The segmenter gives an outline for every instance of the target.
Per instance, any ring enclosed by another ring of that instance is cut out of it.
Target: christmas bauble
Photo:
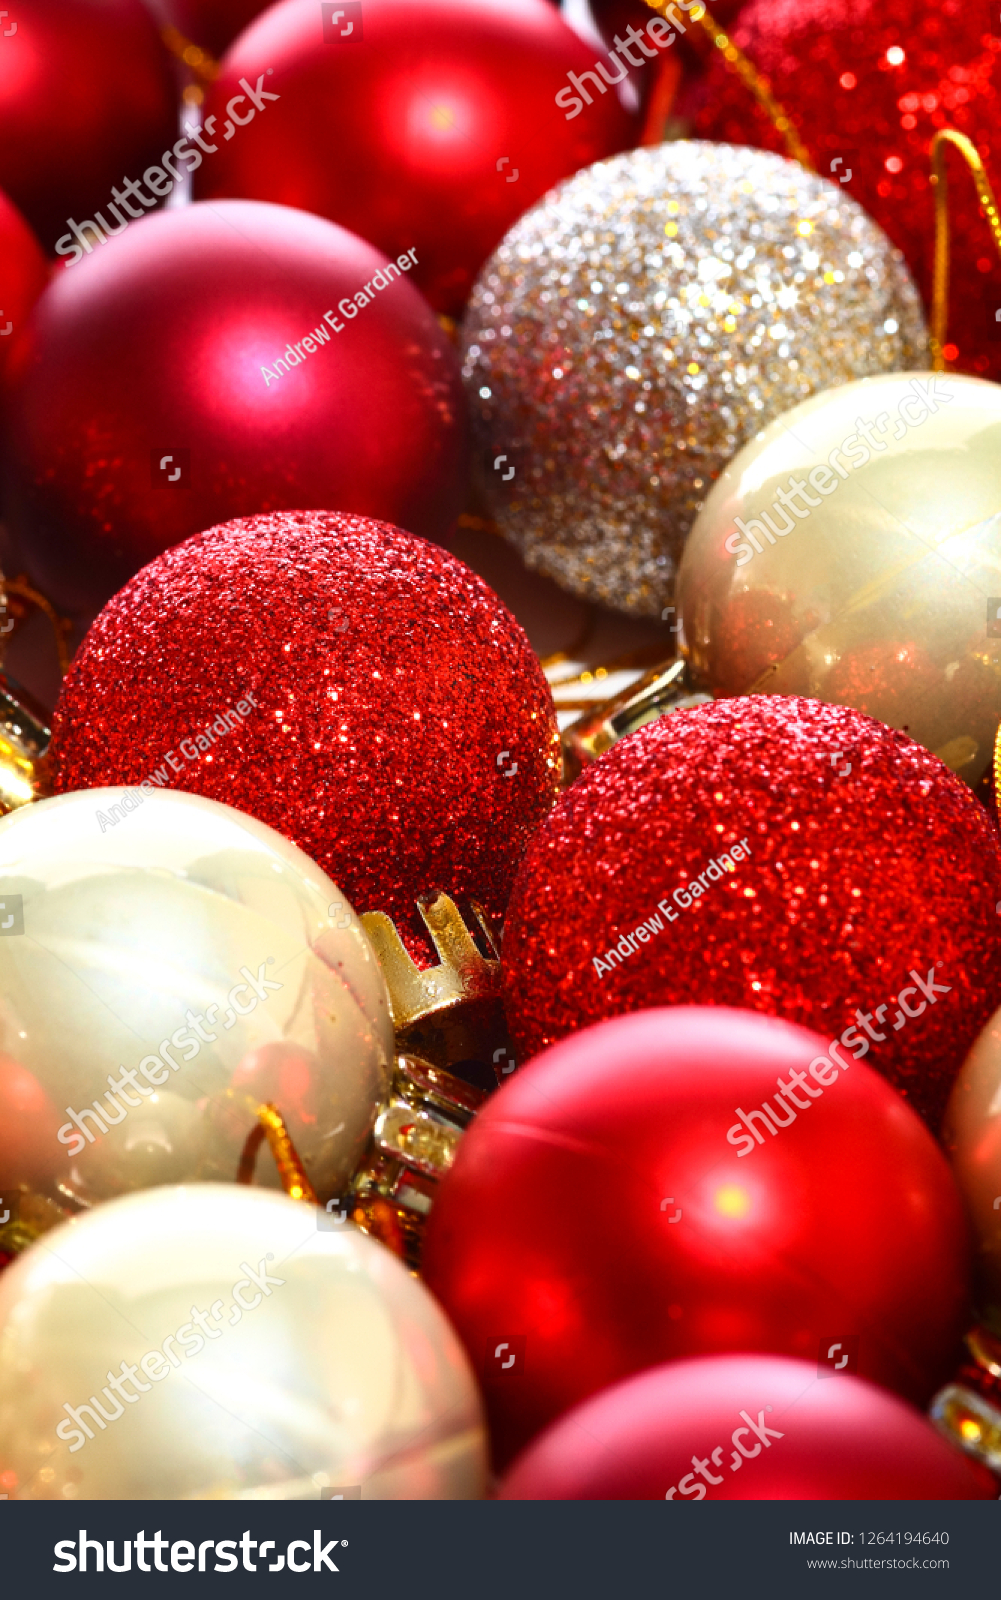
[[[6,1356],[0,1376],[0,1468],[12,1499],[155,1500],[206,1499],[470,1499],[483,1493],[485,1449],[479,1400],[459,1342],[430,1296],[386,1249],[347,1224],[322,1231],[314,1206],[233,1185],[195,1185],[120,1199],[49,1234],[0,1277],[0,1331]],[[278,1570],[273,1552],[257,1570]]]
[[[235,96],[239,121],[241,87],[273,69],[267,88],[280,100],[204,164],[195,182],[199,197],[246,196],[309,209],[351,228],[394,257],[412,249],[416,281],[438,309],[454,313],[462,307],[479,267],[520,213],[562,177],[631,143],[636,125],[609,84],[618,81],[611,67],[600,77],[601,53],[574,33],[545,0],[371,0],[320,22],[314,0],[283,0],[248,29],[228,52],[205,107],[223,123]],[[574,92],[574,77],[583,81],[593,103],[587,108]],[[351,152],[345,159],[330,159],[337,150]]]
[[[93,625],[67,677],[57,709],[52,754],[58,791],[141,780],[221,707],[252,690],[259,708],[234,737],[162,774],[164,782],[234,804],[291,838],[338,881],[356,911],[385,910],[419,943],[425,934],[416,899],[441,887],[454,898],[479,901],[492,917],[502,917],[518,860],[557,792],[560,767],[558,737],[548,686],[521,627],[482,580],[442,550],[382,524],[322,512],[254,518],[210,531],[161,556],[124,588]]]
[[[334,884],[296,848],[257,821],[207,799],[160,789],[164,776],[150,768],[127,789],[96,789],[27,805],[0,822],[0,970],[1,1103],[32,1107],[40,1133],[25,1147],[6,1123],[0,1134],[4,1180],[89,1205],[132,1190],[193,1179],[234,1181],[261,1104],[276,1104],[318,1195],[338,1196],[363,1154],[388,1085],[394,1038],[384,981],[365,934]],[[181,779],[198,739],[220,752],[264,712],[250,701],[218,696],[210,713],[192,720],[183,746],[161,747],[162,767]],[[261,1157],[255,1182],[282,1187],[273,1163]]]
[[[465,466],[465,416],[456,353],[404,272],[354,236],[314,216],[273,206],[228,202],[165,212],[138,224],[59,276],[36,309],[29,336],[17,349],[7,396],[12,422],[6,468],[6,504],[29,575],[66,612],[92,615],[144,562],[191,534],[229,517],[300,506],[326,506],[388,518],[431,538],[446,537],[462,501]]]
[[[947,1109],[943,1136],[970,1216],[976,1246],[975,1261],[978,1308],[993,1333],[1001,1336],[1001,1011],[992,1016],[975,1043],[956,1080]]]
[[[979,149],[997,192],[1001,179],[995,150],[998,109],[997,64],[1001,35],[984,8],[953,0],[930,6],[920,0],[753,0],[743,7],[732,36],[762,73],[804,142],[819,172],[838,179],[904,252],[926,300],[930,304],[934,245],[934,202],[930,184],[929,143],[936,130],[949,125],[967,135]],[[949,318],[950,354],[963,369],[995,378],[1001,375],[1001,352],[993,313],[1001,304],[1001,268],[965,162],[953,154],[949,159],[953,290]],[[738,77],[718,57],[712,63],[703,110],[696,125],[700,135],[780,149],[782,141]]]
[[[524,1058],[564,1035],[604,1018],[655,1004],[693,1003],[745,1007],[804,1023],[887,1076],[936,1130],[952,1081],[971,1043],[1001,998],[1001,953],[995,904],[1001,897],[1001,844],[981,806],[938,760],[906,737],[850,709],[792,697],[755,695],[673,712],[620,742],[582,774],[534,839],[518,876],[504,931],[506,1009]]]
[[[152,168],[177,139],[174,74],[153,22],[141,0],[32,0],[0,13],[0,45],[3,67],[0,77],[0,183],[50,251],[74,223],[83,226],[114,199],[113,186],[142,181],[144,171]]]
[[[885,375],[824,392],[777,419],[738,454],[711,491],[686,547],[677,584],[686,650],[698,675],[719,696],[758,691],[802,695],[848,704],[904,732],[934,752],[972,787],[990,770],[1001,708],[1001,629],[994,615],[1001,598],[1001,388],[971,377]]]
[[[789,1024],[733,1010],[681,1007],[618,1018],[561,1043],[512,1076],[467,1130],[429,1218],[423,1276],[458,1329],[480,1377],[499,1457],[507,1457],[569,1406],[628,1374],[667,1359],[728,1351],[765,1351],[821,1362],[832,1342],[849,1340],[853,1370],[921,1402],[949,1362],[966,1310],[967,1248],[962,1206],[945,1159],[926,1129],[881,1077],[845,1054],[843,1069],[828,1052],[827,1038]]]
[[[466,314],[464,375],[473,410],[482,485],[494,518],[529,563],[575,592],[630,611],[659,616],[672,591],[676,559],[711,483],[740,445],[767,421],[818,389],[876,372],[923,364],[926,337],[917,296],[902,260],[854,201],[793,163],[746,149],[676,141],[628,153],[579,173],[520,220],[482,271]],[[498,454],[505,453],[515,476],[492,469]]]
[[[0,342],[0,365],[5,363],[14,339],[22,330],[32,306],[48,281],[49,267],[38,241],[17,209],[0,190]]]
[[[669,1363],[621,1382],[580,1405],[551,1426],[517,1461],[501,1488],[500,1499],[773,1500],[996,1500],[998,1487],[992,1475],[948,1444],[919,1413],[882,1389],[841,1372],[818,1373],[816,1364],[771,1357],[739,1355]]]

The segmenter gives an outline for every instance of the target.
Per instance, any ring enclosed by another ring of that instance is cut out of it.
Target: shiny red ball
[[[457,354],[406,273],[351,233],[303,212],[249,202],[223,202],[149,215],[57,277],[40,301],[10,364],[6,508],[27,572],[60,609],[91,615],[138,569],[169,546],[216,522],[261,511],[327,506],[391,521],[424,537],[447,538],[465,492],[466,417]]]
[[[654,1368],[606,1390],[567,1413],[526,1450],[505,1479],[498,1498],[509,1500],[995,1500],[998,1487],[991,1473],[947,1442],[922,1415],[882,1389],[842,1373],[820,1382],[816,1364],[771,1357],[736,1355],[677,1362]],[[810,1553],[829,1557],[842,1552],[824,1549]]]
[[[968,1246],[962,1204],[945,1158],[924,1126],[880,1077],[861,1064],[832,1068],[825,1039],[791,1024],[729,1009],[678,1007],[618,1018],[560,1043],[517,1072],[486,1105],[465,1135],[428,1220],[422,1275],[459,1331],[482,1384],[498,1460],[505,1460],[567,1408],[634,1372],[666,1360],[718,1352],[764,1351],[818,1363],[834,1341],[855,1342],[858,1373],[921,1402],[946,1375],[967,1310]],[[761,1105],[774,1107],[780,1128],[770,1130]]]
[[[1001,899],[1001,844],[981,806],[942,762],[910,739],[852,709],[794,697],[753,695],[671,713],[615,745],[573,784],[534,841],[519,875],[504,931],[506,1006],[522,1059],[566,1034],[602,1019],[656,1004],[727,1005],[761,1011],[809,1026],[888,1078],[936,1130],[953,1080],[978,1032],[1001,1001],[1001,943],[996,905]]]
[[[204,107],[220,131],[247,112],[240,80],[256,85],[261,77],[280,98],[248,127],[240,127],[195,177],[199,197],[246,196],[309,209],[352,229],[394,257],[415,248],[417,282],[438,310],[459,311],[481,266],[516,219],[559,180],[632,144],[637,121],[623,109],[614,89],[592,89],[593,104],[567,121],[573,95],[568,73],[594,72],[598,50],[580,39],[545,0],[372,0],[346,7],[340,23],[322,23],[316,0],[283,0],[252,25],[230,49]]]
[[[175,75],[154,23],[141,0],[28,0],[27,4],[11,5],[0,17],[0,185],[21,210],[47,249],[52,250],[71,220],[84,223],[110,200],[112,186],[132,178],[141,182],[144,173],[177,138]]]
[[[934,244],[934,202],[930,182],[929,143],[936,130],[949,125],[968,136],[979,150],[996,193],[1001,186],[999,58],[1001,31],[990,26],[991,7],[957,0],[771,0],[751,0],[742,9],[732,37],[768,79],[773,92],[794,123],[820,175],[842,183],[904,252],[926,302],[930,306]],[[994,379],[1001,377],[1001,346],[994,314],[1001,305],[1001,266],[966,163],[953,151],[948,157],[951,240],[951,299],[948,335],[958,369]],[[786,153],[780,139],[743,84],[717,53],[711,65],[703,108],[694,128],[697,137],[752,144]]]
[[[32,306],[48,282],[49,266],[37,239],[20,213],[7,197],[0,190],[0,367],[5,365],[14,341],[23,329]]]
[[[416,896],[442,888],[465,904],[471,896],[497,919],[503,914],[517,861],[557,792],[559,741],[547,682],[518,623],[481,579],[442,549],[382,523],[333,513],[303,512],[257,517],[210,530],[163,554],[127,584],[96,620],[70,668],[56,711],[52,752],[55,792],[108,785],[166,785],[217,800],[253,815],[291,839],[330,874],[358,913],[379,908],[395,916],[418,950],[426,933],[415,906]],[[250,695],[253,711],[227,731],[217,719]]]

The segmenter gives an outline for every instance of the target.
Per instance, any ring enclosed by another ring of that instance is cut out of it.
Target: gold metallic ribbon
[[[930,144],[931,178],[935,203],[935,237],[931,329],[932,368],[937,372],[946,370],[944,352],[947,331],[950,264],[950,241],[947,180],[945,159],[946,145],[951,145],[960,152],[972,173],[980,204],[984,211],[998,252],[1001,257],[1001,222],[990,182],[978,151],[969,138],[955,129],[945,128],[936,132]]]

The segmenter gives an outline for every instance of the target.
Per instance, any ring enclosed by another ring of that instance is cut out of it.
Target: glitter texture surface
[[[514,226],[479,278],[464,323],[464,378],[472,405],[480,479],[493,515],[528,563],[580,595],[639,614],[658,615],[671,594],[680,549],[712,482],[738,448],[772,418],[820,389],[878,372],[924,367],[928,354],[919,299],[901,255],[846,193],[780,157],[748,149],[694,142],[672,142],[598,163],[562,184]],[[508,481],[492,464],[503,453],[516,473]]]
[[[329,873],[358,913],[380,908],[394,916],[415,954],[427,956],[426,932],[413,904],[417,895],[440,887],[464,904],[471,895],[494,917],[502,916],[518,860],[556,795],[561,761],[549,687],[519,625],[480,577],[437,547],[383,523],[344,514],[275,513],[230,523],[189,539],[145,567],[102,611],[73,662],[57,708],[52,751],[55,791],[152,781],[209,797],[255,816],[290,838]],[[211,744],[202,731],[249,694],[257,708]]]
[[[559,1038],[607,1017],[662,1004],[715,1004],[759,1010],[804,1024],[828,1039],[842,1038],[849,1025],[870,1045],[863,1059],[900,1089],[933,1127],[937,1127],[951,1083],[971,1044],[1001,998],[1001,949],[995,905],[1001,898],[1001,845],[983,809],[940,761],[908,738],[851,709],[793,697],[751,696],[669,714],[615,745],[570,788],[535,840],[518,875],[504,935],[506,1003],[522,1061]],[[622,938],[659,914],[664,927],[610,965],[604,959]],[[705,868],[744,837],[751,856],[712,876]],[[950,990],[926,1001],[910,972]],[[858,1007],[884,1039],[874,1040],[854,1020]],[[861,1045],[853,1039],[841,1052],[849,1064]],[[897,1004],[902,986],[912,1013],[908,1018]],[[668,924],[660,900],[678,914]],[[692,894],[686,910],[674,896]]]
[[[949,125],[971,138],[986,166],[996,194],[1001,186],[998,59],[1001,52],[997,10],[978,0],[753,0],[742,9],[732,37],[768,79],[822,174],[830,174],[832,161],[842,158],[837,174],[852,173],[846,187],[903,251],[929,304],[934,244],[934,213],[928,148],[935,130]],[[948,334],[958,368],[995,379],[1001,377],[1001,349],[992,315],[1001,304],[1001,267],[968,170],[957,153],[948,154],[952,282]],[[780,140],[747,91],[714,52],[696,130],[700,135],[779,149]]]

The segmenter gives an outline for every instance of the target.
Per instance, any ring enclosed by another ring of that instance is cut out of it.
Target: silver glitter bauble
[[[712,483],[739,447],[771,419],[817,391],[872,374],[925,367],[928,337],[918,295],[900,251],[843,189],[774,154],[726,144],[678,141],[627,153],[578,172],[522,217],[483,269],[464,323],[464,372],[476,429],[481,485],[493,517],[527,562],[575,593],[640,615],[659,615],[670,595],[683,542]]]

